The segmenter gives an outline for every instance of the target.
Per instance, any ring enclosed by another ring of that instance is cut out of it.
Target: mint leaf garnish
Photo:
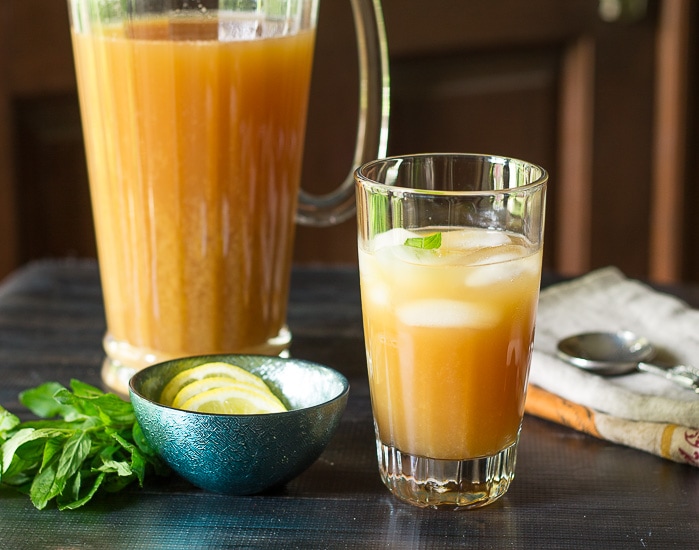
[[[11,487],[30,496],[32,502],[37,509],[44,509],[50,501],[55,501],[59,510],[74,509],[87,503],[99,490],[116,491],[136,481],[142,486],[146,472],[167,475],[170,471],[146,441],[134,416],[132,405],[117,396],[73,379],[70,390],[53,381],[20,393],[20,401],[42,420],[23,422],[0,406],[0,486]]]
[[[427,249],[437,249],[441,246],[442,238],[442,233],[438,232],[425,237],[421,237],[409,238],[405,240],[404,245],[409,246],[414,248]]]

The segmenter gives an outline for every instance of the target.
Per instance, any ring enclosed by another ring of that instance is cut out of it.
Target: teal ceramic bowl
[[[322,365],[302,360],[263,356],[237,355],[210,355],[169,361],[150,366],[136,373],[130,381],[130,395],[136,417],[148,442],[173,470],[196,486],[212,492],[240,495],[254,494],[288,482],[309,467],[320,455],[336,431],[347,402],[349,383],[341,373]],[[287,412],[246,415],[233,415],[200,413],[176,409],[160,404],[157,400],[165,384],[180,371],[205,363],[217,361],[233,363],[263,378],[273,391],[289,407]]]

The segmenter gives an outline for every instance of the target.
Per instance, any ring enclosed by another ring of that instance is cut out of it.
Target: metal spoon
[[[575,366],[602,375],[617,375],[636,371],[640,371],[658,375],[699,394],[699,368],[686,365],[679,365],[667,368],[649,362],[655,354],[652,344],[645,338],[629,331],[618,332],[593,332],[575,335],[561,340],[558,344],[558,357]]]

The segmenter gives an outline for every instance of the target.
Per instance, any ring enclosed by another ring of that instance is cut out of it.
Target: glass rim
[[[361,186],[390,191],[398,190],[404,193],[412,193],[424,195],[460,196],[485,196],[520,193],[525,192],[532,192],[547,185],[549,175],[546,169],[537,164],[514,157],[492,154],[448,152],[440,153],[422,153],[398,155],[372,160],[360,165],[354,172],[356,183]],[[382,164],[388,164],[393,161],[402,161],[429,158],[443,158],[447,157],[467,159],[479,159],[488,161],[492,164],[502,164],[513,162],[539,171],[538,177],[532,182],[514,187],[497,189],[461,190],[447,190],[419,188],[388,184],[377,181],[365,175],[366,170]]]

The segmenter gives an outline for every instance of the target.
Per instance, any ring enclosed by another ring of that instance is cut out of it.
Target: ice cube
[[[403,228],[394,228],[375,236],[371,244],[371,250],[375,252],[379,250],[390,246],[403,245],[406,239],[418,236],[415,233]]]
[[[499,316],[497,311],[485,304],[476,304],[454,300],[444,299],[426,299],[411,302],[397,307],[397,316],[402,323],[411,326],[435,328],[474,328],[479,329],[490,328],[498,324]]]
[[[541,253],[534,253],[523,259],[521,263],[523,273],[538,275],[541,269]]]
[[[219,20],[218,35],[219,40],[223,42],[230,42],[244,40],[251,40],[256,38],[261,34],[260,23],[257,19],[229,18],[222,18]]]
[[[386,306],[390,304],[390,289],[384,285],[380,284],[371,284],[367,292],[368,298],[374,305],[381,306]]]
[[[442,246],[447,248],[466,249],[474,249],[498,247],[510,243],[511,239],[509,235],[502,231],[489,230],[477,228],[466,228],[458,230],[444,232],[442,236]]]
[[[516,265],[506,264],[502,264],[480,265],[467,270],[464,280],[464,284],[469,287],[478,287],[490,285],[505,281],[512,281],[518,276],[521,271]]]
[[[512,246],[496,253],[490,253],[477,258],[469,258],[473,266],[467,270],[464,282],[468,287],[484,286],[505,281],[513,281],[526,272],[534,274],[538,271],[538,255],[526,257],[526,250],[521,247]]]
[[[440,262],[441,259],[435,250],[418,248],[409,246],[404,246],[401,244],[385,249],[385,253],[388,258],[389,253],[395,259],[405,263],[423,265],[435,265]]]
[[[508,247],[502,248],[481,250],[477,253],[472,254],[468,256],[469,264],[478,266],[485,265],[503,264],[519,258],[523,256],[523,252],[519,249],[515,249],[512,247]]]
[[[266,38],[278,36],[285,34],[291,34],[295,31],[289,27],[289,23],[286,19],[262,18],[254,14],[231,12],[228,11],[224,12],[219,11],[218,37],[220,41],[229,42],[233,41],[252,40],[258,38]]]

